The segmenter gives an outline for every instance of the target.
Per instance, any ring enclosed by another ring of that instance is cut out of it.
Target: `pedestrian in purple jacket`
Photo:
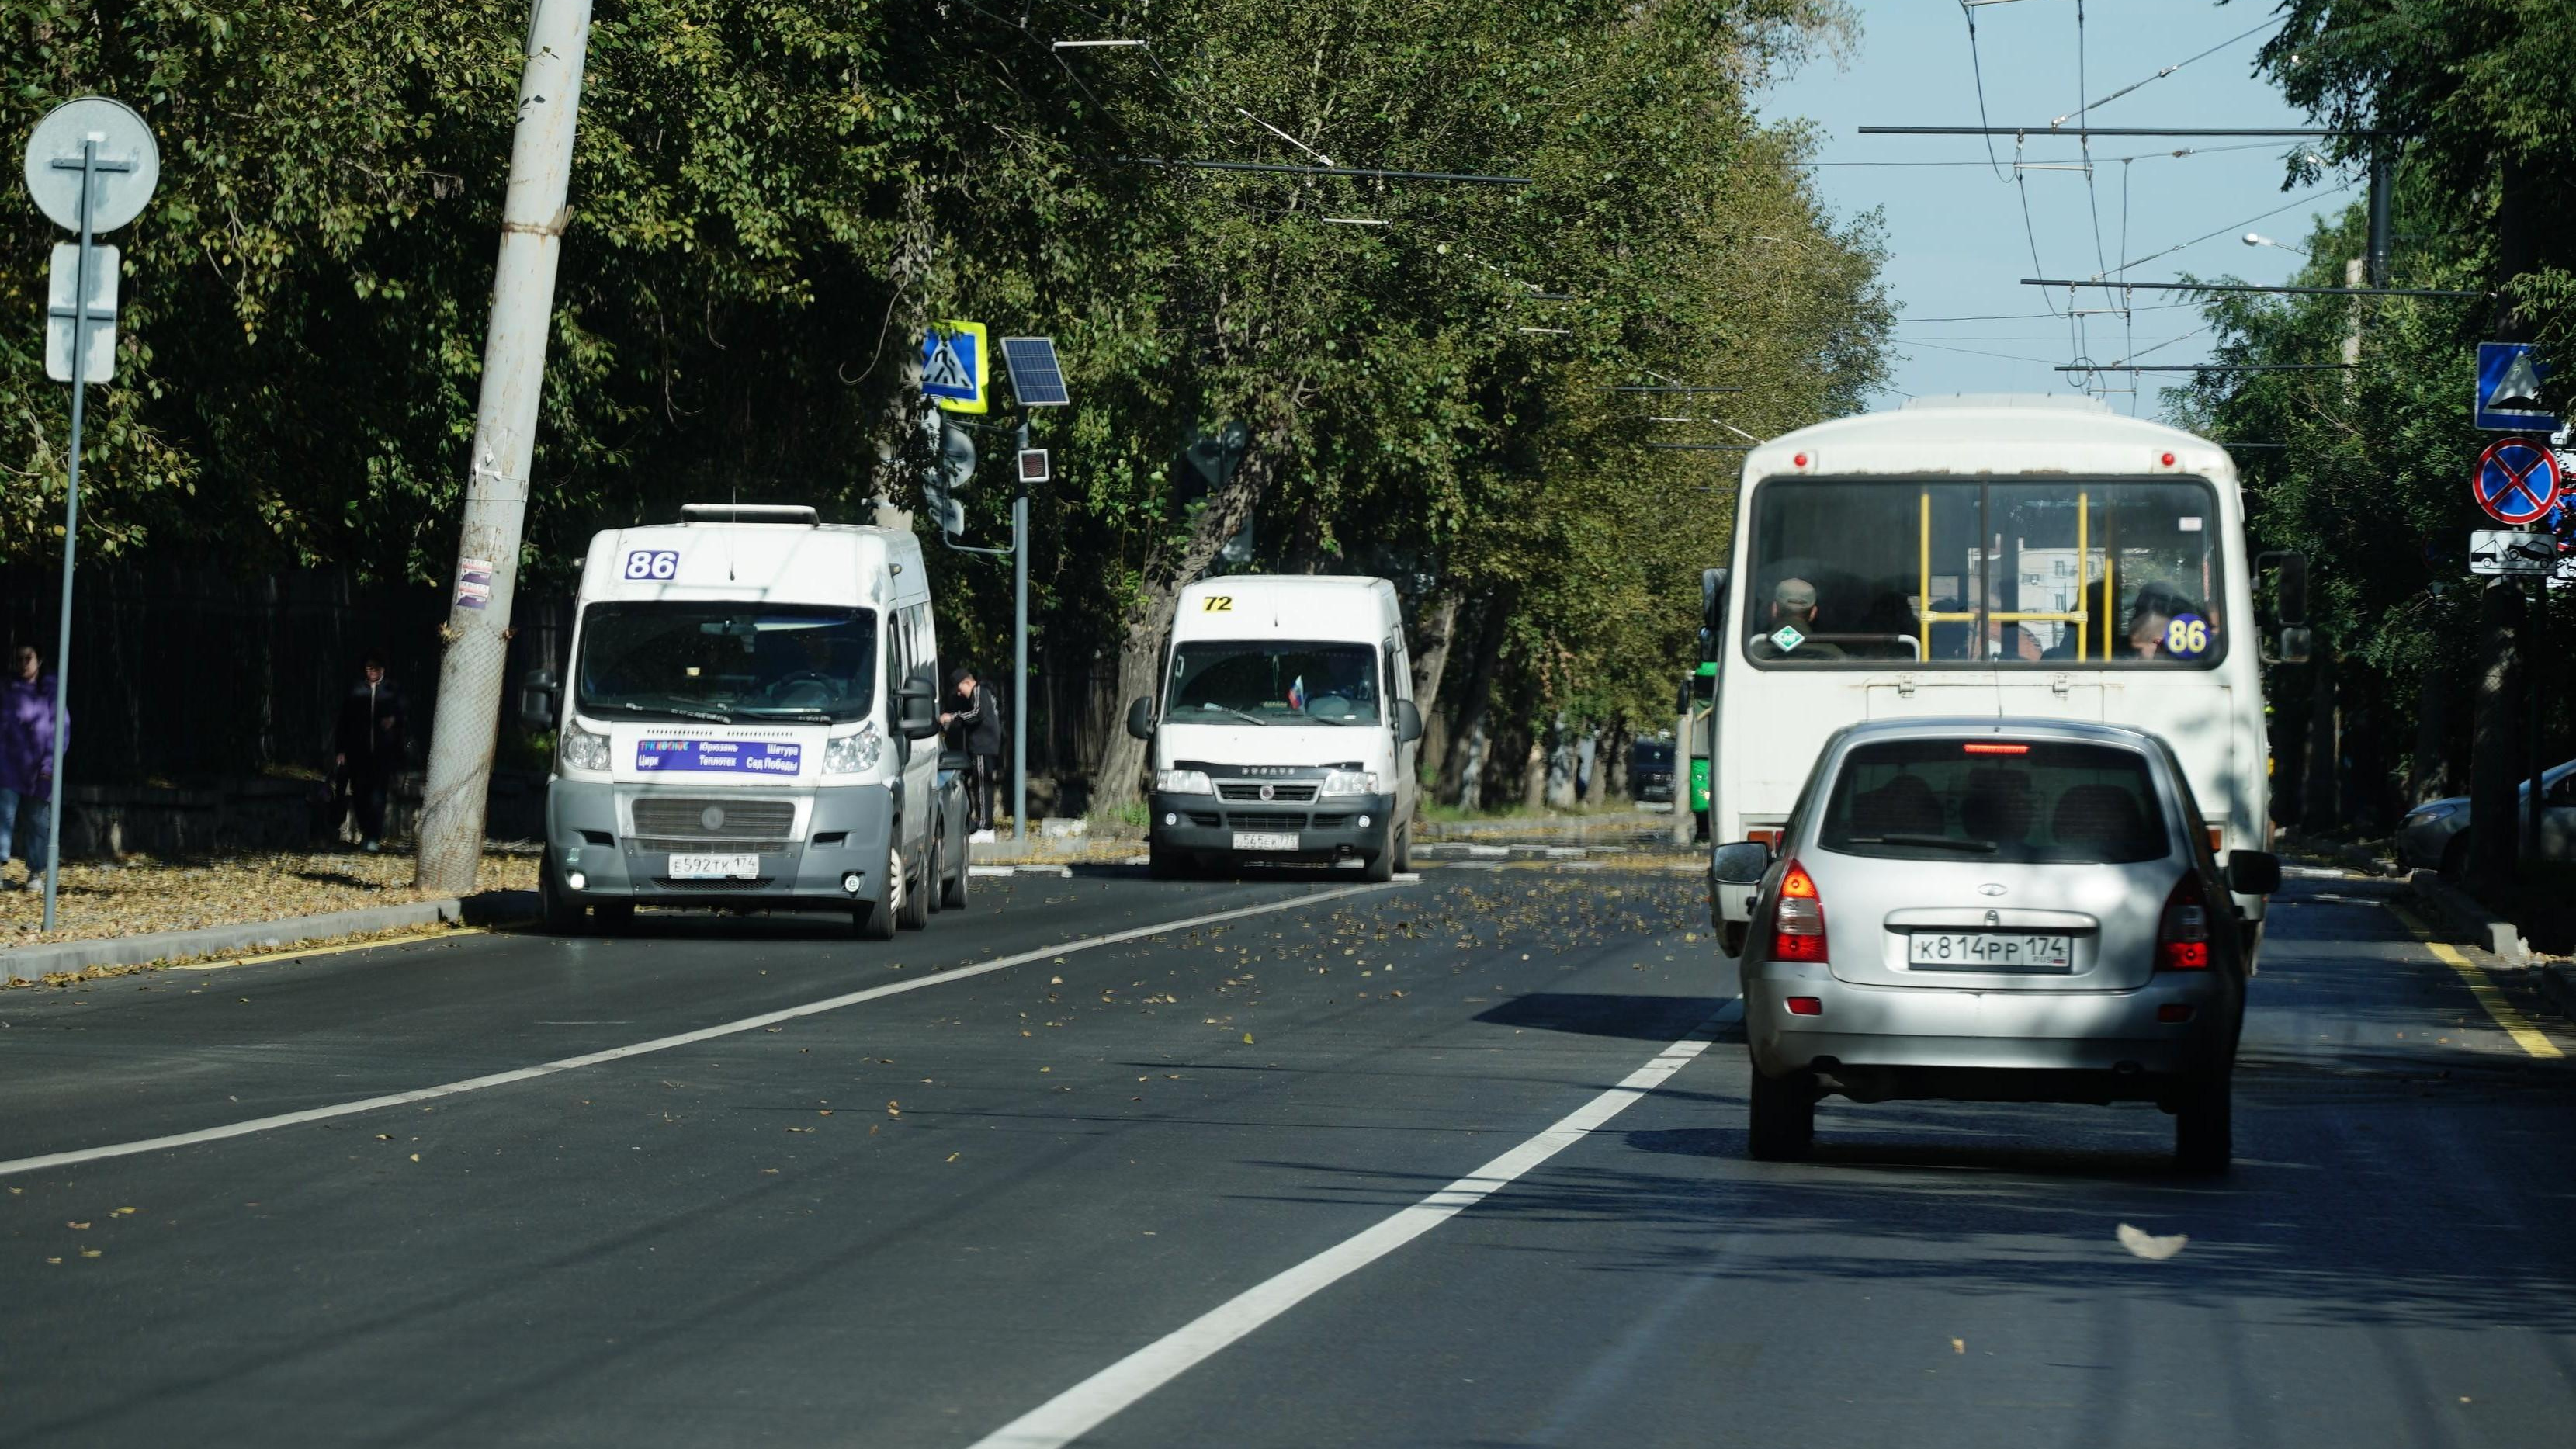
[[[14,844],[28,864],[30,883],[46,869],[56,724],[56,678],[42,672],[40,656],[33,646],[18,647],[11,676],[0,687],[0,869],[4,869]],[[0,876],[0,889],[23,889]]]

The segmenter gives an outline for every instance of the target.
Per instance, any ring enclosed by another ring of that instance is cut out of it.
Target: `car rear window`
[[[1822,848],[1855,856],[1912,860],[1958,859],[2032,863],[2123,863],[2160,859],[2171,853],[2170,834],[2145,756],[2119,747],[2069,742],[2011,742],[1985,736],[1862,743],[1845,755],[1821,825]]]

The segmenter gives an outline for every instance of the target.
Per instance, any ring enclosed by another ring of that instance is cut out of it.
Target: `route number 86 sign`
[[[630,581],[668,581],[676,576],[679,559],[679,552],[670,550],[633,550],[625,556],[622,577]]]
[[[2169,620],[2163,642],[2165,652],[2173,657],[2187,659],[2198,658],[2209,650],[2212,638],[2212,628],[2208,621],[2194,614],[2181,614]]]

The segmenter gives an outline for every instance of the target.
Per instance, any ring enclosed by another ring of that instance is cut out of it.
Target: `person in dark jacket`
[[[390,777],[404,765],[406,716],[402,695],[389,680],[381,655],[370,653],[364,660],[362,677],[342,699],[335,730],[335,770],[353,797],[364,849],[373,854],[381,850]]]
[[[980,683],[970,667],[961,666],[951,672],[949,709],[941,715],[941,725],[951,748],[965,751],[972,759],[967,781],[971,832],[985,840],[993,838],[993,795],[1002,743],[1002,731],[998,702],[991,691]]]
[[[30,884],[46,870],[56,725],[56,677],[44,674],[37,649],[23,645],[14,652],[12,673],[0,688],[0,867],[4,867],[14,847],[28,863]],[[0,879],[0,890],[21,888]]]

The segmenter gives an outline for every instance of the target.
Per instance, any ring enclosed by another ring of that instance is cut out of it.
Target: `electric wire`
[[[2081,107],[2078,111],[2055,119],[2051,126],[2060,126],[2071,120],[2079,119],[2091,109],[2098,109],[2131,93],[2263,31],[2282,25],[2287,17],[2278,16],[2181,61],[2169,65],[2142,79]]]
[[[1972,6],[1962,0],[1961,8],[1966,24],[1981,127],[1990,125],[1983,86],[1976,25]],[[1992,137],[1985,137],[1985,143],[1990,168],[1998,180],[2004,179],[1995,157]]]

